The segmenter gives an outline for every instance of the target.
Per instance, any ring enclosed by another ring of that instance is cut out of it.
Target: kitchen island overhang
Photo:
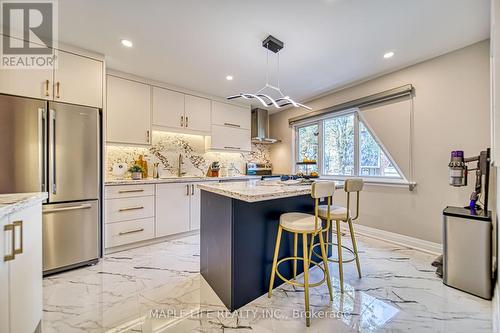
[[[235,183],[199,185],[201,192],[200,265],[201,274],[231,312],[268,292],[274,250],[280,215],[289,212],[301,212],[314,214],[314,202],[310,195],[311,186],[263,185],[255,181]],[[279,257],[293,256],[293,233],[284,233],[282,237]],[[280,265],[280,273],[288,279],[293,277],[293,265],[291,260]],[[299,236],[298,255],[301,256],[302,243]],[[273,287],[275,288],[284,282],[277,278]],[[303,273],[300,263],[297,267],[297,274]]]

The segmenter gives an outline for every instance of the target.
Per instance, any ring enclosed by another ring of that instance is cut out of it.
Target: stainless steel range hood
[[[257,143],[272,144],[280,141],[270,137],[269,132],[269,116],[267,110],[258,108],[254,108],[251,112],[251,132],[252,142]]]

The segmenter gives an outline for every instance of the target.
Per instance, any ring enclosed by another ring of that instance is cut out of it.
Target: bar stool
[[[330,301],[333,301],[333,296],[326,251],[323,236],[323,232],[329,229],[331,220],[327,218],[326,226],[323,230],[322,221],[319,215],[319,198],[327,198],[327,205],[324,206],[328,214],[330,209],[332,198],[335,188],[335,182],[316,182],[312,184],[311,195],[315,200],[315,215],[300,213],[286,213],[281,215],[278,230],[271,273],[268,297],[271,298],[276,274],[285,283],[304,288],[305,294],[305,303],[306,325],[310,327],[309,287],[315,287],[320,285],[326,281],[328,286]],[[278,257],[281,238],[283,230],[294,234],[294,256],[282,258],[278,262]],[[280,274],[278,267],[282,262],[293,260],[293,281],[286,278]],[[320,263],[311,260],[314,237],[319,235],[321,253],[320,257],[324,263],[324,268],[320,266]],[[323,271],[323,279],[315,283],[309,283],[309,267],[311,263]],[[304,283],[295,282],[296,274],[297,260],[303,260],[304,278]],[[302,258],[297,256],[298,234],[302,235],[303,254]],[[307,235],[311,235],[311,243],[308,249]]]
[[[326,229],[327,235],[326,246],[331,245],[337,246],[338,252],[338,260],[328,258],[328,261],[339,263],[339,275],[341,292],[344,292],[343,277],[343,263],[346,263],[356,261],[356,264],[359,278],[361,278],[361,270],[357,247],[353,226],[353,221],[358,219],[359,215],[359,204],[360,192],[362,191],[364,183],[362,179],[355,178],[345,180],[344,190],[347,194],[347,207],[334,206],[324,205],[319,206],[318,213],[321,218],[325,220],[332,220],[336,222],[336,229],[337,243],[329,242],[329,235],[330,231]],[[340,226],[341,221],[348,223],[353,249],[342,245]],[[354,218],[352,216],[350,208],[351,208],[350,194],[354,192],[356,193],[356,214]],[[352,254],[354,258],[347,260],[343,260],[342,255],[342,250],[343,248]],[[321,257],[316,251],[312,251],[317,257]]]

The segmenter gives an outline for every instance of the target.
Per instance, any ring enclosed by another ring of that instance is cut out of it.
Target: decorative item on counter
[[[127,163],[114,163],[112,169],[112,175],[117,179],[123,179],[127,171],[127,167],[128,167]]]
[[[297,166],[305,166],[305,173],[299,171],[296,176],[302,177],[306,179],[313,178],[318,178],[319,176],[317,172],[309,169],[310,166],[313,166],[317,164],[317,161],[313,159],[304,158],[303,161],[299,162],[296,163]]]
[[[226,164],[221,164],[219,174],[220,177],[228,177],[229,175],[229,171],[227,167],[226,168]]]
[[[233,177],[238,174],[238,171],[234,164],[235,163],[231,163],[230,168],[228,170],[228,177]]]
[[[138,180],[142,179],[143,174],[143,170],[144,171],[142,166],[136,164],[129,168],[129,170],[128,170],[131,174],[132,179],[134,180]]]
[[[218,177],[219,175],[220,165],[218,161],[214,161],[210,166],[207,175],[209,177]]]
[[[144,160],[144,156],[143,155],[139,155],[139,159],[134,161],[134,163],[142,168],[142,178],[147,178],[148,176],[148,164],[146,160]]]
[[[153,163],[153,178],[157,179],[158,177],[159,179],[159,164],[160,163],[157,162]]]

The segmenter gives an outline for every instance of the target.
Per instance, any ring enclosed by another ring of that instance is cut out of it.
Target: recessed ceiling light
[[[390,58],[394,56],[394,52],[390,51],[390,52],[385,53],[383,57],[386,59]]]
[[[133,45],[133,44],[130,40],[122,39],[121,42],[122,45],[126,47],[132,47]]]
[[[226,80],[230,81],[233,80],[233,76],[231,75],[227,75],[226,78]]]

